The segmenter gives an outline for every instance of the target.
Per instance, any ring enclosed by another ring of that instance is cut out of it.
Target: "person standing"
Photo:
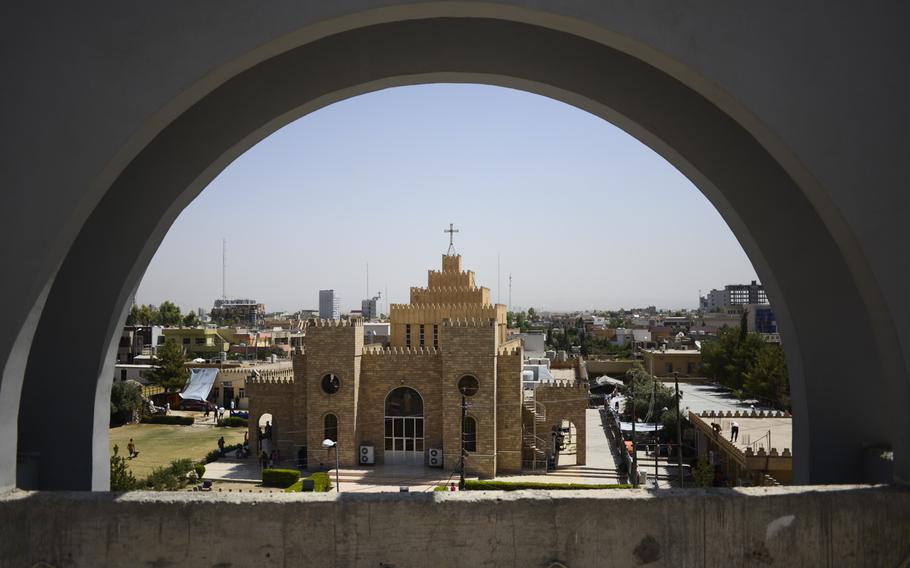
[[[221,457],[225,457],[225,441],[223,436],[221,436],[218,441],[217,443],[220,453]]]
[[[129,459],[131,459],[138,455],[134,441],[131,437],[129,441],[127,448],[128,446]]]
[[[739,424],[735,421],[733,421],[731,427],[731,440],[732,442],[736,442],[738,438],[739,428]]]

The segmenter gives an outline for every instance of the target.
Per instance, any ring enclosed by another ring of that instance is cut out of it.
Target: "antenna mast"
[[[222,299],[226,299],[226,245],[227,239],[223,238],[222,263]]]
[[[510,272],[509,275],[509,288],[508,303],[509,301],[508,311],[511,311],[512,299],[512,276]]]

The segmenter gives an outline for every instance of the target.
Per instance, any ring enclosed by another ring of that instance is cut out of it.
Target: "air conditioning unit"
[[[375,465],[375,450],[374,446],[360,446],[359,465]]]
[[[428,465],[432,467],[443,468],[443,454],[441,449],[435,448],[430,448],[428,451]]]

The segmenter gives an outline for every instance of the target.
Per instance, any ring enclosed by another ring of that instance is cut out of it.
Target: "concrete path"
[[[617,458],[609,441],[598,409],[586,409],[586,464],[560,467],[555,471],[545,474],[527,474],[498,476],[496,480],[551,483],[610,484],[622,482],[617,471]]]

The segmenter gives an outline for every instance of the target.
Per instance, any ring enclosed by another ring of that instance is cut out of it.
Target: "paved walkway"
[[[510,475],[498,476],[496,480],[551,483],[610,484],[622,482],[617,472],[617,458],[609,441],[598,409],[586,409],[586,464],[560,467],[551,473]]]

